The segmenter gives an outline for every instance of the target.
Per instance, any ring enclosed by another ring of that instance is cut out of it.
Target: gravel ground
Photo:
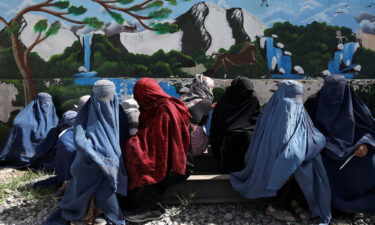
[[[49,177],[45,174],[36,174],[29,171],[21,171],[10,169],[0,170],[0,225],[40,225],[53,210],[57,206],[57,201],[52,198],[52,192],[48,191],[38,192],[31,190],[31,186],[35,181]],[[309,221],[299,221],[296,223],[284,223],[275,221],[264,213],[267,201],[255,201],[251,203],[225,204],[196,204],[185,206],[176,206],[170,205],[166,207],[167,212],[161,220],[151,222],[146,225],[162,225],[166,224],[171,225],[183,224],[188,225],[224,225],[267,224],[279,225],[286,224],[292,225],[297,224],[317,224],[315,220]],[[334,213],[334,224],[341,225],[347,225],[351,224],[360,225],[375,224],[375,215],[364,214],[353,216],[346,214],[342,214]]]

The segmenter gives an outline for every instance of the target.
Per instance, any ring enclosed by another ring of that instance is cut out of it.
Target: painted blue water
[[[331,74],[336,74],[340,73],[340,67],[341,57],[342,51],[336,51],[334,55],[334,59],[330,60],[328,64],[328,70],[329,70]]]
[[[349,79],[351,79],[355,77],[355,73],[353,72],[348,72],[352,70],[353,70],[356,65],[357,64],[352,64],[354,54],[355,54],[357,47],[358,43],[354,42],[349,42],[344,44],[344,48],[341,50],[335,52],[334,54],[334,58],[328,62],[328,70],[329,70],[331,74],[340,74],[344,76]],[[341,67],[342,65],[346,68],[340,70],[340,65]]]
[[[117,94],[120,102],[124,97],[134,94],[133,93],[135,83],[140,79],[138,78],[109,78],[107,79],[111,81],[115,84]],[[164,81],[160,81],[159,84],[165,92],[169,95],[173,97],[180,98],[180,96],[177,92],[176,89],[172,83]],[[108,78],[96,77],[86,77],[84,78],[76,78],[74,82],[74,84],[81,85],[92,85],[97,81],[102,79],[106,79]]]
[[[90,66],[91,50],[91,42],[92,34],[85,34],[83,39],[84,51],[84,66],[88,72],[89,70],[90,72]]]
[[[344,43],[343,56],[343,61],[346,66],[348,66],[352,64],[352,60],[354,55],[356,51],[356,44],[358,44],[354,42]]]
[[[269,37],[265,37],[266,41],[266,52],[267,58],[268,68],[271,72],[273,70],[272,65],[272,59],[274,56],[273,46],[274,42],[273,38]]]
[[[74,74],[75,77],[74,84],[81,85],[93,85],[97,81],[103,79],[102,77],[96,77],[97,73],[96,71],[90,71],[91,47],[91,40],[92,34],[86,34],[83,39],[84,59],[84,66],[88,72]],[[109,78],[108,80],[112,81],[115,85],[117,94],[120,102],[125,97],[132,95],[135,83],[140,79],[138,78],[131,78],[127,79],[121,78]],[[168,95],[179,98],[181,96],[177,92],[173,84],[163,81],[158,83]]]
[[[291,56],[290,56],[283,54],[283,50],[274,46],[274,41],[272,37],[265,37],[266,43],[266,49],[267,63],[269,71],[272,73],[274,69],[272,66],[272,60],[274,57],[277,61],[277,69],[278,71],[283,70],[286,72],[283,74],[271,74],[272,79],[273,78],[280,79],[303,79],[303,76],[297,74],[293,74],[292,71],[292,63]]]

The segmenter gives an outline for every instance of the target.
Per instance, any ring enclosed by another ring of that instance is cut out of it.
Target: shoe
[[[292,214],[286,211],[280,210],[276,210],[272,212],[268,210],[266,210],[266,214],[271,216],[276,219],[280,221],[289,222],[295,222],[295,219]]]
[[[107,225],[107,221],[103,218],[95,218],[94,223],[94,225]]]
[[[53,194],[53,198],[58,200],[62,198],[64,196],[65,190],[66,189],[60,189],[58,190]]]
[[[58,180],[57,176],[53,176],[55,177],[46,178],[48,179],[42,180],[37,182],[32,185],[32,188],[36,190],[39,189],[50,189],[55,190],[59,188],[61,184]]]
[[[152,221],[161,219],[165,211],[164,209],[156,210],[150,210],[139,208],[128,212],[124,212],[125,216],[125,220],[129,222],[136,223],[143,223],[150,222]]]

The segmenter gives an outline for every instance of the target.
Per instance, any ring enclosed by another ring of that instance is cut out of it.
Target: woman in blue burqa
[[[347,83],[344,77],[340,75],[334,75],[326,78],[323,86],[317,94],[306,101],[305,105],[318,129],[326,136],[327,143],[323,152],[323,158],[330,181],[332,192],[333,207],[341,211],[349,213],[371,212],[375,212],[375,126],[375,122],[369,109],[365,104]]]
[[[124,165],[120,145],[120,141],[124,141],[128,136],[128,123],[123,111],[120,107],[116,94],[116,87],[111,81],[105,80],[99,80],[94,85],[91,97],[79,112],[75,120],[74,131],[74,141],[76,149],[76,155],[71,166],[71,171],[72,179],[67,188],[58,208],[47,220],[44,224],[69,224],[69,221],[83,221],[89,224],[105,224],[104,220],[117,225],[125,224],[124,216],[117,200],[116,194],[126,195],[127,191],[127,176]],[[120,129],[126,129],[122,135]]]
[[[295,81],[287,80],[280,83],[277,90],[266,105],[257,122],[252,140],[245,157],[245,169],[231,174],[230,180],[233,188],[246,198],[251,199],[277,196],[266,208],[266,214],[270,215],[277,219],[285,221],[292,221],[296,220],[288,211],[282,210],[288,206],[300,219],[307,219],[308,215],[302,206],[308,205],[311,217],[320,217],[322,223],[328,223],[331,218],[331,198],[329,182],[325,170],[320,153],[325,144],[325,138],[314,126],[304,108],[302,100],[303,85]]]
[[[0,167],[5,167],[20,168],[29,167],[38,168],[43,167],[44,163],[53,159],[53,155],[52,151],[58,136],[58,124],[59,120],[55,110],[51,95],[47,93],[42,92],[37,95],[36,99],[32,101],[23,109],[18,113],[13,122],[13,126],[9,134],[7,141],[0,152]]]

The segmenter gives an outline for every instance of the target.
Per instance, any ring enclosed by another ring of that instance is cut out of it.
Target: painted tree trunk
[[[37,92],[35,84],[33,79],[33,75],[31,69],[29,65],[25,64],[24,60],[25,52],[21,43],[18,35],[12,34],[11,33],[12,47],[15,60],[15,61],[22,76],[23,81],[24,93],[25,105],[26,105],[36,97]]]

